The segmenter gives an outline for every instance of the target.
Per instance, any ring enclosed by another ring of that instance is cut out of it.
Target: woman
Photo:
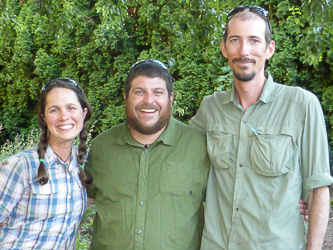
[[[84,170],[84,163],[86,152],[86,142],[87,136],[84,123],[91,118],[91,108],[85,94],[74,80],[68,78],[53,80],[44,85],[37,109],[39,125],[42,132],[38,145],[30,149],[8,158],[0,164],[0,249],[75,249],[79,224],[86,209],[86,188],[92,182],[87,180]],[[80,143],[77,150],[73,145],[73,140],[80,134]]]

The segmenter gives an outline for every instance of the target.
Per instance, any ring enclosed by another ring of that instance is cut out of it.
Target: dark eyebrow
[[[235,35],[228,37],[228,41],[230,39],[236,38],[240,38],[240,36],[236,35]],[[255,38],[256,39],[261,40],[263,39],[257,36],[251,36],[248,38],[254,39]]]
[[[77,104],[73,103],[68,103],[65,105],[66,107],[71,106],[77,106]],[[59,106],[57,105],[52,105],[54,106],[50,106],[47,110],[49,110],[53,108],[59,108]]]
[[[133,87],[133,92],[135,90],[139,90],[137,89],[141,90],[145,90],[145,88],[141,87]],[[151,89],[155,91],[156,90],[163,90],[164,92],[165,89],[161,87],[159,87]]]
[[[249,37],[253,39],[254,38],[260,40],[262,40],[262,38],[257,36],[251,36]]]
[[[52,105],[54,106],[50,106],[47,110],[54,109],[52,108],[57,108],[59,106],[56,105]]]
[[[228,40],[234,38],[239,38],[241,36],[235,35],[228,37]]]

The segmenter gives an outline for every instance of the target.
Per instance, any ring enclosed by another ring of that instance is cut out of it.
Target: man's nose
[[[246,41],[242,41],[240,49],[240,54],[243,56],[248,56],[249,54],[250,48],[250,44]]]
[[[145,96],[145,102],[148,103],[153,103],[154,101],[154,94],[152,93],[146,93]]]

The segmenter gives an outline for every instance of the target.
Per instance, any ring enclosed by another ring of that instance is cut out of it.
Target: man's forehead
[[[158,77],[139,76],[138,76],[133,79],[131,88],[165,88],[166,90],[166,84],[165,80],[159,77]]]
[[[250,21],[254,19],[259,19],[265,21],[260,15],[254,12],[250,11],[247,9],[241,12],[237,13],[230,18],[230,22],[233,19],[237,19],[237,18],[242,20],[245,21],[249,20]]]
[[[248,36],[264,36],[266,27],[265,20],[262,19],[262,18],[255,14],[251,12],[249,12],[249,14],[245,16],[236,16],[243,13],[238,13],[234,16],[230,20],[228,24],[228,37],[238,35],[241,31],[243,34],[244,30]],[[248,27],[249,25],[253,27]]]

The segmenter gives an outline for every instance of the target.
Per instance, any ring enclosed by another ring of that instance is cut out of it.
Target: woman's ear
[[[47,123],[43,115],[44,114],[40,114],[40,115],[46,124],[47,124]]]
[[[83,113],[84,118],[83,116],[84,120],[88,111],[88,109],[86,108],[84,108]]]

